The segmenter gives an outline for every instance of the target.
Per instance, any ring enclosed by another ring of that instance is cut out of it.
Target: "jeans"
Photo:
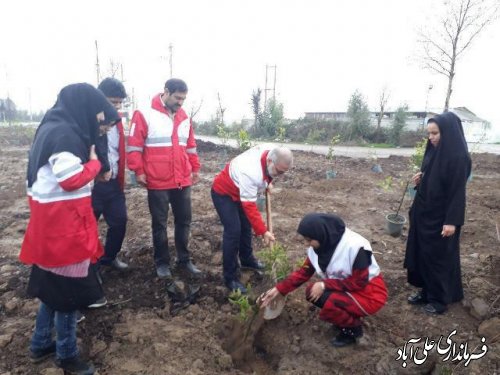
[[[64,312],[54,311],[41,301],[39,310],[36,319],[35,329],[32,338],[30,348],[31,352],[38,352],[52,345],[53,341],[52,337],[52,333],[54,326],[56,333],[56,357],[59,359],[66,359],[75,357],[79,354],[77,346],[76,327],[76,311],[68,312]]]
[[[110,264],[116,257],[122,246],[126,231],[127,216],[125,198],[124,192],[122,190],[117,179],[112,179],[107,182],[97,182],[92,192],[92,204],[95,216],[97,220],[103,215],[108,227],[105,245],[105,253],[100,259],[100,264]]]
[[[167,224],[169,205],[171,206],[174,217],[174,230],[175,245],[177,253],[177,262],[180,264],[187,263],[190,259],[188,247],[191,220],[192,216],[191,209],[191,187],[185,187],[181,189],[153,190],[148,190],[148,204],[152,219],[152,226],[154,250],[154,261],[157,266],[170,264],[170,257],[168,249]]]
[[[211,194],[213,202],[224,228],[222,244],[223,252],[223,273],[225,282],[238,279],[237,275],[238,269],[238,254],[242,263],[251,263],[254,259],[252,249],[252,238],[251,225],[243,210],[241,203],[233,201],[230,196],[217,194],[212,188]]]

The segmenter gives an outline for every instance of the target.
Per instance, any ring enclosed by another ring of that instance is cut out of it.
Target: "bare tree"
[[[377,134],[379,134],[381,126],[381,122],[385,113],[385,109],[390,96],[390,93],[387,86],[384,86],[380,94],[379,99],[379,113],[377,121],[377,126],[376,130]]]
[[[425,67],[437,73],[444,75],[448,80],[448,85],[444,109],[446,112],[449,108],[450,98],[453,91],[453,82],[456,72],[456,67],[457,61],[470,46],[474,39],[490,24],[498,17],[499,11],[499,0],[445,0],[446,12],[441,16],[439,16],[438,29],[434,29],[430,28],[420,33],[421,41],[424,51],[424,63]]]
[[[193,105],[190,110],[190,117],[192,121],[194,117],[195,117],[200,110],[202,106],[203,102],[203,99],[202,99],[197,107],[193,103]]]
[[[220,94],[218,91],[217,95],[218,99],[218,103],[219,107],[217,112],[220,122],[220,124],[224,126],[224,114],[226,110],[226,108],[222,106],[221,97],[220,99]]]
[[[121,65],[120,63],[112,59],[110,59],[109,77],[116,78],[117,75]]]

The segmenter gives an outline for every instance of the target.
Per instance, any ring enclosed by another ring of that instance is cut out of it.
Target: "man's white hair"
[[[293,165],[293,155],[291,150],[285,147],[277,147],[272,149],[271,149],[268,154],[267,159],[268,159],[274,162],[273,163],[282,165],[286,166],[290,169]]]

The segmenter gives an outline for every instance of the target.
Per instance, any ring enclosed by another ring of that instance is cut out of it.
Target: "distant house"
[[[458,107],[449,109],[462,119],[462,121],[466,138],[468,142],[484,142],[488,125],[487,121],[478,117],[471,111],[465,107]],[[407,111],[408,117],[406,124],[406,130],[415,130],[422,129],[426,126],[427,120],[437,114],[442,113],[442,110],[411,110]],[[329,120],[348,121],[347,112],[305,112],[304,119],[322,121]],[[381,122],[381,127],[387,127],[391,126],[396,112],[390,111],[385,112]],[[371,125],[376,126],[378,122],[379,112],[370,112]]]
[[[480,118],[466,107],[456,107],[449,110],[454,113],[461,119],[464,130],[465,136],[467,141],[472,143],[479,142],[483,142],[487,141],[489,123],[485,120]],[[441,111],[429,111],[429,118],[437,114],[441,113]]]

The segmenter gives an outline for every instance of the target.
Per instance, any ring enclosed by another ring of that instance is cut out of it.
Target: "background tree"
[[[257,90],[252,92],[251,102],[252,110],[254,117],[254,129],[258,128],[261,115],[260,103],[262,90],[259,87]]]
[[[453,81],[455,77],[457,61],[470,46],[474,39],[483,31],[485,27],[491,23],[498,17],[500,4],[498,0],[449,0],[444,2],[445,6],[444,13],[438,16],[438,21],[434,23],[431,19],[426,23],[425,30],[420,33],[421,41],[424,52],[424,66],[429,69],[446,77],[448,81],[444,110],[448,110],[451,96],[453,91]],[[437,25],[437,29],[432,27],[432,25]]]
[[[221,98],[220,97],[220,93],[217,93],[218,101],[217,118],[220,125],[224,127],[225,125],[224,118],[224,114],[226,110],[226,108],[222,106]]]
[[[348,133],[347,140],[350,140],[358,138],[364,138],[369,131],[370,121],[370,112],[367,104],[361,93],[357,89],[352,95],[349,101],[348,109],[347,113],[348,123]]]
[[[391,142],[395,145],[400,145],[400,138],[405,126],[406,126],[406,122],[408,117],[408,105],[404,104],[399,106],[396,111],[394,115],[394,119],[390,129],[390,134],[389,132]]]
[[[17,108],[15,103],[8,97],[5,99],[0,99],[0,120],[6,122],[10,123],[16,119],[17,113]]]
[[[385,109],[390,96],[390,93],[387,86],[384,86],[380,94],[379,99],[379,112],[377,120],[377,124],[376,133],[379,134],[380,132],[381,127],[381,123],[385,113]]]

